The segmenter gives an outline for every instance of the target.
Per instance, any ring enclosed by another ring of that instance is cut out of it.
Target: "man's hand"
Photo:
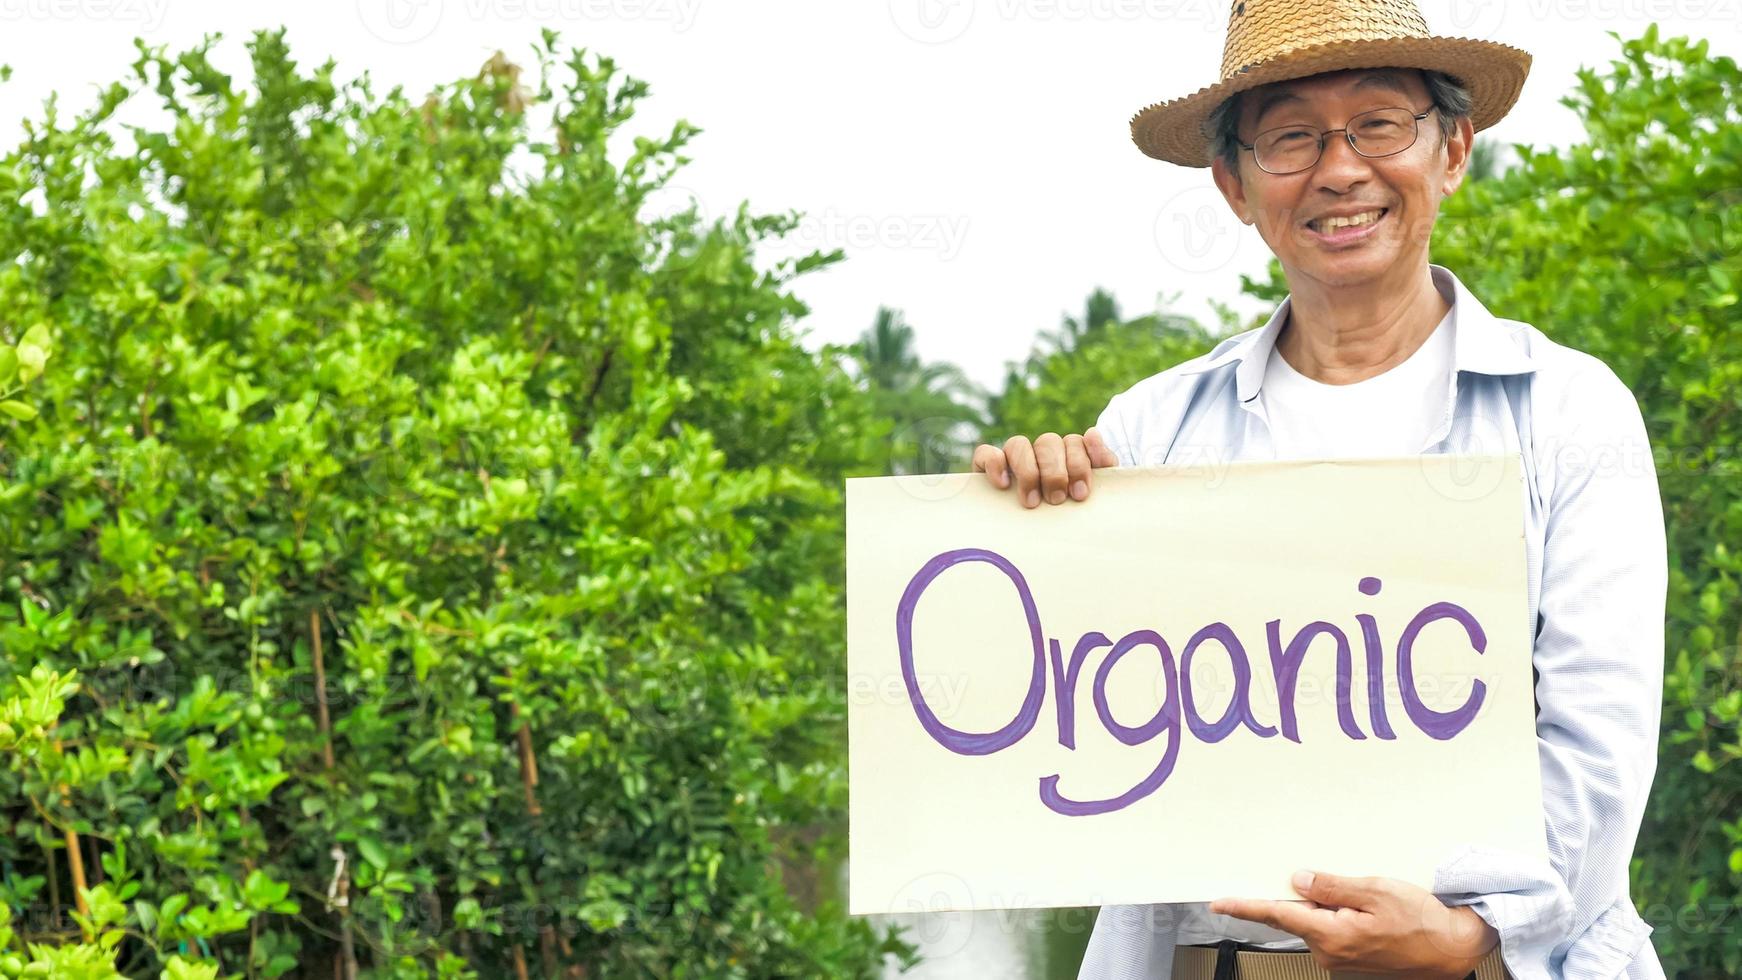
[[[1090,493],[1091,469],[1118,466],[1118,460],[1094,426],[1081,435],[1047,432],[1031,442],[1026,436],[1012,436],[1001,448],[988,444],[980,444],[973,453],[973,471],[984,472],[994,488],[1005,489],[1011,487],[1013,475],[1019,498],[1025,508],[1035,508],[1044,499],[1053,504],[1062,504],[1067,497],[1082,502]]]
[[[1305,939],[1316,963],[1323,969],[1403,976],[1428,980],[1463,980],[1498,942],[1498,934],[1469,907],[1447,907],[1427,890],[1392,878],[1350,877],[1302,872],[1295,874],[1294,887],[1308,902],[1224,899],[1211,903],[1211,911],[1269,925]]]

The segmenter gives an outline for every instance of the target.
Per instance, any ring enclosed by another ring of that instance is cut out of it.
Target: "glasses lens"
[[[1363,113],[1350,120],[1348,131],[1354,138],[1356,150],[1366,156],[1383,156],[1399,152],[1413,144],[1416,136],[1416,118],[1408,110],[1397,108],[1386,108]]]
[[[1383,108],[1363,113],[1351,118],[1345,130],[1354,137],[1356,150],[1364,156],[1377,157],[1395,154],[1413,145],[1417,135],[1417,121],[1413,113],[1404,108]],[[1322,147],[1319,130],[1303,125],[1281,127],[1259,134],[1254,145],[1255,158],[1260,168],[1273,174],[1286,174],[1308,169],[1318,162]]]
[[[1267,131],[1259,135],[1255,144],[1255,160],[1263,170],[1275,174],[1285,174],[1312,167],[1320,153],[1320,131],[1304,126],[1289,126]]]

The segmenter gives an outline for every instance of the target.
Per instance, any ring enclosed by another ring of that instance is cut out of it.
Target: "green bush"
[[[1082,318],[1066,318],[1059,330],[1045,334],[1024,363],[1009,367],[1003,389],[990,405],[990,423],[982,432],[982,441],[999,446],[1013,434],[1034,438],[1046,432],[1081,434],[1096,423],[1109,398],[1148,377],[1210,350],[1218,338],[1191,319],[1176,313],[1151,313],[1127,320],[1121,319],[1117,305],[1110,295],[1098,289],[1088,298]],[[1223,333],[1233,329],[1237,320],[1227,309],[1219,309]]]
[[[252,41],[254,82],[239,88],[198,48],[175,57],[142,46],[130,80],[105,89],[96,108],[64,125],[53,107],[0,164],[0,292],[10,325],[48,324],[56,357],[0,451],[0,739],[9,740],[0,776],[0,974],[217,976],[444,975],[871,976],[897,943],[829,904],[801,911],[779,881],[780,828],[834,825],[844,803],[840,481],[872,457],[870,416],[834,348],[807,354],[789,323],[806,312],[783,284],[840,256],[814,254],[757,272],[754,245],[795,227],[796,215],[645,220],[646,199],[683,163],[688,123],[615,159],[606,151],[647,86],[545,34],[534,88],[503,58],[420,103],[295,65],[279,32]],[[162,105],[162,127],[121,127],[115,111],[134,94]]]

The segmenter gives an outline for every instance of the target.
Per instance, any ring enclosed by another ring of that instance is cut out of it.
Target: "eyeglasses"
[[[1252,144],[1236,141],[1242,149],[1253,150],[1255,161],[1261,170],[1274,175],[1286,175],[1313,168],[1321,157],[1325,140],[1331,133],[1342,133],[1356,153],[1371,158],[1393,155],[1414,146],[1419,132],[1419,122],[1434,110],[1414,113],[1403,107],[1388,107],[1363,112],[1351,118],[1345,128],[1321,130],[1306,125],[1291,125],[1273,128],[1257,134]]]

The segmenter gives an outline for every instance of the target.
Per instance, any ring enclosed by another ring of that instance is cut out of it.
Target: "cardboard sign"
[[[859,913],[1208,901],[1220,897],[1299,899],[1287,882],[1296,869],[1392,877],[1430,888],[1435,867],[1466,842],[1547,860],[1534,721],[1521,464],[1517,455],[1408,457],[1098,469],[1090,499],[1028,510],[977,473],[847,480],[850,911]]]

